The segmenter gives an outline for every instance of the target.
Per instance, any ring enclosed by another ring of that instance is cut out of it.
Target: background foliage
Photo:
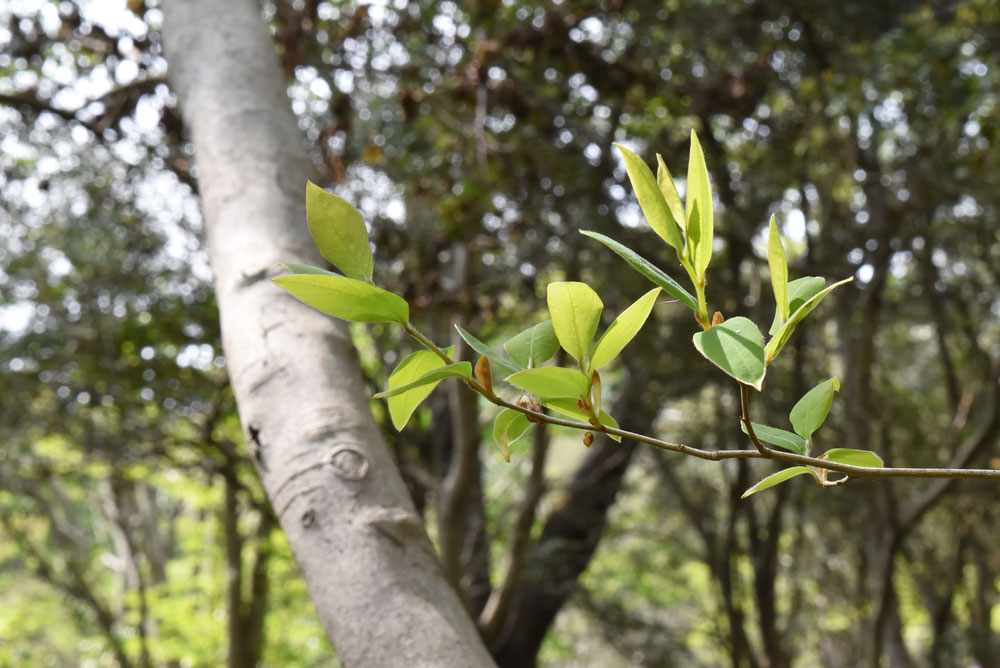
[[[773,311],[766,264],[767,219],[774,212],[786,241],[791,276],[854,276],[795,337],[772,367],[761,421],[777,425],[806,389],[835,374],[843,380],[821,444],[877,450],[892,465],[1000,465],[997,381],[1000,358],[1000,170],[996,119],[1000,78],[1000,10],[994,2],[586,2],[297,2],[263,4],[317,178],[365,212],[381,283],[414,305],[413,318],[438,342],[453,337],[452,322],[495,341],[543,318],[547,282],[582,279],[599,288],[609,320],[648,289],[648,283],[578,229],[605,233],[671,267],[665,248],[645,226],[612,143],[623,142],[650,163],[658,151],[679,177],[693,128],[701,139],[716,192],[716,252],[709,308],[765,322]],[[197,170],[166,80],[157,3],[24,1],[0,7],[0,189],[0,366],[0,665],[216,665],[227,657],[238,665],[320,665],[334,661],[252,470],[227,387],[197,210]],[[710,464],[598,439],[590,451],[557,430],[515,443],[509,467],[491,446],[490,412],[441,388],[398,435],[380,402],[372,402],[419,507],[472,611],[478,614],[515,564],[504,624],[487,634],[501,664],[590,665],[996,665],[1000,658],[1000,489],[990,483],[876,482],[821,492],[804,477],[743,501],[738,498],[770,465]],[[643,330],[605,377],[622,427],[706,447],[743,447],[737,395],[688,345],[696,325],[680,304],[658,305]],[[408,347],[389,326],[354,329],[373,394]],[[454,456],[472,443],[476,474],[459,496],[445,479]]]

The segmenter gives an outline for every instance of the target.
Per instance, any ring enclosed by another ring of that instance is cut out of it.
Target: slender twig
[[[1000,479],[1000,469],[925,468],[921,467],[866,467],[846,464],[825,459],[772,449],[763,444],[756,435],[750,422],[749,403],[749,386],[741,383],[742,420],[755,450],[706,450],[671,442],[613,427],[560,418],[504,400],[473,378],[468,378],[463,381],[472,389],[496,405],[523,413],[531,420],[580,430],[600,432],[644,443],[660,449],[679,453],[710,461],[719,461],[729,459],[767,459],[842,473],[846,477],[831,481],[824,481],[819,484],[826,487],[840,486],[854,479],[869,478],[897,478]],[[405,331],[448,364],[456,363],[448,354],[409,324],[404,323]]]

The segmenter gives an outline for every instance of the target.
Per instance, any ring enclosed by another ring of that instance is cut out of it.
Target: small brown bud
[[[586,447],[590,447],[592,445],[594,438],[592,432],[589,431],[584,434],[583,442]]]
[[[721,312],[716,311],[713,316],[712,323],[712,327],[723,323],[725,319]]]
[[[517,400],[516,405],[521,408],[537,412],[540,412],[540,406],[525,395],[523,395]],[[532,415],[525,414],[529,422],[536,423],[540,422],[540,419]]]
[[[488,359],[483,355],[478,361],[475,367],[475,374],[478,381],[487,391],[489,395],[493,395],[494,393],[492,382],[491,367]]]

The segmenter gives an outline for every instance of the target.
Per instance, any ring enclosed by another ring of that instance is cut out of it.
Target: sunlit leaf
[[[755,324],[745,317],[737,316],[711,328],[710,330],[696,333],[693,338],[694,344],[698,351],[723,371],[737,380],[760,391],[765,372],[763,339]]]
[[[687,178],[686,205],[688,228],[690,228],[692,215],[696,206],[700,230],[699,240],[694,251],[693,264],[697,276],[703,277],[712,257],[713,247],[714,212],[710,182],[705,158],[696,133],[692,130]]]
[[[661,156],[657,154],[657,163],[658,167],[656,176],[658,188],[663,196],[665,201],[674,220],[683,230],[686,225],[683,204],[674,182],[666,165]]]
[[[510,462],[510,451],[509,446],[523,435],[532,424],[523,413],[506,407],[497,416],[494,422],[493,431],[494,440],[507,462]]]
[[[767,489],[796,476],[804,474],[811,474],[815,475],[808,467],[802,466],[794,466],[782,470],[765,478],[744,492],[741,498],[745,498],[757,492]]]
[[[827,417],[832,404],[834,394],[840,387],[839,378],[833,377],[819,384],[807,392],[796,404],[792,409],[789,417],[796,433],[806,439],[810,439],[812,435],[823,423]]]
[[[846,448],[835,448],[827,451],[820,457],[836,462],[856,466],[875,468],[880,468],[884,466],[884,462],[879,455],[872,451]]]
[[[552,358],[558,350],[559,343],[554,330],[552,321],[547,320],[522,331],[504,343],[504,348],[513,360],[522,368],[537,367]]]
[[[507,377],[506,381],[537,396],[545,398],[560,397],[582,398],[587,396],[589,384],[589,378],[579,370],[559,367],[542,367],[540,368],[524,370]]]
[[[307,186],[306,201],[307,222],[314,240],[321,254],[348,277],[366,281],[371,281],[373,270],[373,257],[363,216],[347,201],[309,182]]]
[[[653,307],[660,292],[660,288],[654,288],[640,298],[617,317],[599,339],[592,352],[590,366],[592,370],[599,369],[614,359],[622,350],[637,334],[647,319]]]
[[[470,378],[472,371],[471,363],[466,361],[447,365],[431,371],[404,385],[394,387],[383,392],[375,394],[373,398],[378,399],[395,397],[415,388],[438,382],[446,378],[455,377]]]
[[[668,206],[651,171],[642,159],[630,150],[619,144],[615,144],[623,156],[627,172],[640,206],[648,222],[654,231],[679,253],[683,245],[678,224]]]
[[[427,350],[419,350],[410,354],[401,361],[390,375],[387,382],[388,391],[406,385],[437,369],[444,367],[446,363],[434,352]],[[434,390],[438,381],[429,384],[423,385],[387,399],[387,404],[392,422],[397,430],[402,430],[417,407]],[[453,346],[444,351],[450,356],[453,352]]]
[[[579,361],[584,360],[588,353],[603,310],[603,303],[595,291],[585,283],[577,282],[557,282],[548,284],[547,293],[547,301],[552,324],[559,342],[572,357]]]
[[[673,279],[647,260],[622,244],[600,233],[585,230],[581,230],[581,234],[599,241],[625,260],[633,268],[673,297],[687,306],[694,311],[698,313],[698,303],[696,297],[692,295]]]
[[[330,273],[332,274],[295,274],[274,278],[273,282],[283,288],[302,301],[322,312],[346,320],[360,322],[393,322],[406,323],[410,314],[406,301],[394,294],[365,282]]]
[[[521,369],[509,358],[504,354],[481,341],[458,325],[454,325],[460,335],[472,349],[480,355],[487,357],[491,363],[495,365],[501,375],[506,376],[517,372]]]
[[[803,303],[797,310],[793,311],[789,318],[767,344],[766,353],[766,360],[769,364],[779,353],[790,338],[798,324],[817,307],[824,297],[838,287],[853,280],[852,276],[822,290]]]
[[[789,282],[787,287],[789,302],[789,314],[795,313],[804,303],[823,290],[827,286],[825,281],[822,277],[807,276]],[[774,336],[784,323],[777,308],[769,332],[769,336]]]
[[[803,455],[807,455],[808,445],[807,440],[796,434],[789,431],[753,422],[752,424],[755,434],[759,440],[795,453]],[[744,433],[748,433],[745,424],[741,423],[741,427]]]
[[[787,262],[782,242],[777,227],[775,216],[771,215],[769,226],[768,259],[772,286],[776,302],[776,309],[781,323],[785,322],[790,314]]]
[[[318,267],[308,265],[293,263],[282,263],[281,265],[289,270],[292,274],[309,275],[316,275],[339,276],[337,273]]]

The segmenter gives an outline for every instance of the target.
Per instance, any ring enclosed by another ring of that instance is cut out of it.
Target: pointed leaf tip
[[[813,472],[807,466],[794,466],[782,470],[763,479],[753,486],[744,492],[741,498],[745,498],[757,492],[767,489],[796,476],[804,474],[812,474]]]
[[[665,241],[680,254],[683,244],[678,223],[661,191],[656,179],[647,165],[638,155],[622,145],[614,144],[622,154],[630,181],[644,215],[651,228]]]
[[[364,281],[370,281],[373,274],[373,257],[365,224],[361,213],[345,200],[321,188],[311,182],[307,182],[306,203],[307,222],[314,240],[322,256],[343,272],[346,276]]]

